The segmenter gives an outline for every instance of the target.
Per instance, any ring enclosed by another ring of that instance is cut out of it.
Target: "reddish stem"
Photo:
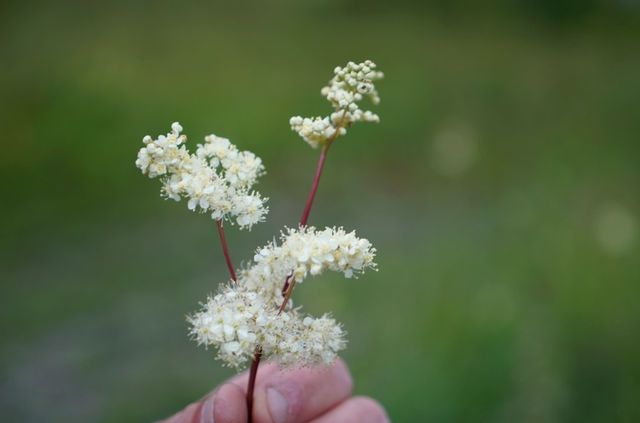
[[[309,193],[305,207],[302,216],[300,220],[300,226],[306,226],[314,199],[317,191],[329,148],[330,148],[331,144],[332,143],[328,142],[322,148],[319,160],[317,165],[316,170],[311,189]]]
[[[320,156],[318,161],[314,178],[301,219],[300,218],[299,226],[306,226],[309,216],[321,178],[328,151],[332,143],[335,139],[335,137],[328,140],[328,141],[322,148]],[[286,278],[282,291],[285,298],[278,312],[281,313],[289,299],[291,294],[290,284],[292,277],[291,275]]]
[[[257,346],[255,350],[254,356],[250,370],[248,385],[247,389],[246,400],[248,416],[248,423],[252,423],[253,419],[253,404],[255,384],[258,368],[261,358],[262,354],[262,350],[260,346]]]
[[[232,280],[235,282],[237,282],[236,274],[230,256],[224,232],[222,221],[220,219],[216,219],[216,224],[225,260],[227,266]]]

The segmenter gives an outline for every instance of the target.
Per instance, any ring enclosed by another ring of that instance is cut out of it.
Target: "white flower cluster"
[[[190,154],[185,146],[186,136],[181,134],[183,128],[176,122],[171,125],[172,131],[165,136],[161,134],[156,140],[149,136],[143,138],[144,147],[140,149],[135,165],[151,178],[163,177],[162,193],[168,198],[178,201],[183,198],[188,199],[188,209],[210,213],[214,220],[234,217],[241,228],[249,227],[263,220],[268,210],[265,205],[266,199],[250,189],[264,172],[262,160],[249,151],[240,151],[227,139],[211,135],[205,137],[205,143],[198,146],[195,154]]]
[[[340,325],[327,315],[317,318],[302,315],[290,305],[278,315],[279,304],[284,300],[281,290],[285,279],[290,275],[299,283],[308,275],[317,275],[326,270],[340,271],[347,277],[374,266],[375,250],[367,239],[357,238],[353,232],[347,233],[342,229],[329,228],[319,231],[310,227],[295,230],[289,229],[282,237],[281,246],[272,243],[258,251],[252,267],[240,273],[237,283],[225,286],[220,293],[209,299],[201,311],[190,317],[191,334],[200,345],[218,347],[218,357],[231,366],[242,366],[252,357],[256,345],[260,345],[265,356],[275,358],[284,366],[324,363],[329,364],[335,360],[337,352],[346,347],[345,334]]]
[[[301,283],[309,275],[316,276],[327,270],[342,272],[346,278],[352,278],[356,272],[362,272],[367,268],[375,268],[374,260],[376,251],[367,239],[357,237],[354,231],[348,233],[342,228],[326,228],[322,230],[317,230],[313,227],[304,227],[297,229],[288,229],[281,237],[281,245],[273,242],[258,250],[254,257],[254,265],[241,272],[240,280],[242,284],[246,285],[249,289],[257,291],[265,298],[270,299],[272,303],[280,305],[283,299],[281,290],[285,279],[290,278],[295,279],[296,283]]]
[[[307,316],[302,318],[297,310],[287,310],[278,315],[276,307],[268,306],[257,293],[248,290],[241,286],[237,287],[228,285],[218,294],[208,299],[202,310],[189,318],[191,329],[190,333],[200,345],[218,347],[217,357],[230,366],[237,367],[245,365],[252,358],[256,346],[260,345],[263,356],[276,358],[282,366],[329,364],[334,361],[338,352],[346,346],[345,333],[339,324],[327,315],[317,319]]]
[[[334,76],[326,87],[322,88],[321,93],[332,105],[335,111],[327,117],[304,118],[296,115],[289,120],[292,130],[296,132],[308,143],[315,148],[322,145],[335,138],[346,134],[346,127],[355,122],[379,122],[379,116],[370,111],[363,111],[358,104],[365,96],[369,98],[373,104],[379,104],[380,98],[373,82],[382,78],[384,73],[376,70],[376,64],[369,60],[362,63],[349,62],[345,67],[335,67]]]

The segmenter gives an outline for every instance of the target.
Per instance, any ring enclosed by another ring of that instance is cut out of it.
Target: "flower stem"
[[[347,114],[346,110],[343,110],[343,115],[337,128],[333,136],[329,138],[323,146],[321,151],[311,189],[308,195],[307,201],[301,218],[299,224],[300,228],[306,226],[308,221],[309,216],[322,174],[329,149],[340,133],[340,131],[345,125]],[[295,281],[292,282],[292,276],[288,276],[285,281],[282,291],[284,298],[284,300],[279,309],[278,315],[284,310],[292,294],[293,288]]]
[[[258,368],[261,358],[262,354],[262,350],[260,346],[257,346],[255,350],[254,356],[250,370],[248,385],[247,389],[246,400],[248,416],[248,423],[252,423],[253,419],[253,404],[255,384]]]
[[[320,179],[322,174],[328,151],[331,145],[331,142],[327,142],[322,148],[319,160],[316,168],[316,172],[313,181],[302,216],[300,220],[300,226],[306,226],[316,193],[319,185]]]
[[[225,260],[227,266],[232,280],[237,283],[237,279],[233,264],[231,260],[224,232],[222,220],[216,219],[216,224]]]
[[[347,118],[348,114],[346,109],[342,109],[342,116],[337,126],[333,135],[329,138],[326,141],[322,148],[311,189],[309,193],[303,213],[299,223],[300,226],[306,226],[311,208],[317,191],[328,151],[332,144],[340,134],[340,131],[344,128],[347,123]]]
[[[283,312],[291,297],[296,281],[292,276],[291,278],[287,278],[286,284],[285,286],[286,288],[283,293],[284,297],[283,301],[279,309],[277,314],[279,315]]]

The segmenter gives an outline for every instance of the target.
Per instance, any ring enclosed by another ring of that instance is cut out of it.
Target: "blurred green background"
[[[371,58],[387,75],[381,83],[380,125],[358,125],[332,148],[310,223],[354,228],[379,248],[379,271],[348,282],[330,274],[297,288],[294,299],[312,313],[332,312],[348,329],[350,344],[344,355],[354,373],[356,392],[380,399],[394,421],[596,422],[640,421],[639,199],[640,171],[640,4],[636,1],[394,1],[283,0],[242,2],[116,1],[3,2],[0,8],[0,117],[2,121],[0,237],[0,403],[3,422],[103,422],[148,421],[170,415],[232,374],[187,338],[185,317],[227,277],[212,220],[159,197],[159,184],[140,175],[133,163],[143,135],[166,133],[172,121],[181,121],[193,145],[212,131],[261,156],[269,170],[257,189],[270,198],[270,218],[250,232],[226,231],[236,264],[252,259],[253,250],[299,219],[318,155],[288,129],[289,116],[326,114],[330,108],[318,92],[337,65]]]

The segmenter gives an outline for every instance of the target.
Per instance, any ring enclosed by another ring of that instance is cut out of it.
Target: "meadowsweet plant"
[[[252,262],[239,270],[233,266],[225,237],[224,222],[235,223],[242,230],[264,220],[267,213],[266,199],[252,188],[265,171],[262,160],[249,151],[241,151],[227,139],[213,135],[206,136],[203,143],[197,145],[194,153],[189,152],[182,126],[176,122],[171,125],[171,132],[156,138],[145,136],[135,164],[149,178],[160,178],[162,196],[176,201],[185,200],[190,210],[209,214],[216,223],[223,253],[231,279],[221,284],[216,294],[209,297],[200,310],[188,317],[190,335],[198,344],[215,349],[217,358],[227,365],[237,368],[251,365],[247,397],[248,414],[251,422],[253,395],[258,366],[262,358],[271,358],[284,367],[298,366],[331,365],[346,344],[345,331],[329,314],[318,317],[309,316],[293,305],[292,293],[295,286],[310,277],[319,275],[328,270],[339,272],[350,279],[370,268],[375,269],[375,249],[368,240],[338,227],[316,228],[307,224],[329,149],[356,122],[379,122],[379,116],[360,107],[364,99],[375,105],[380,99],[374,83],[384,75],[368,60],[362,63],[349,62],[345,67],[335,67],[333,79],[320,91],[334,109],[326,117],[308,117],[294,116],[289,121],[291,128],[313,147],[321,150],[317,168],[302,216],[296,228],[284,228],[279,239],[257,249]]]

